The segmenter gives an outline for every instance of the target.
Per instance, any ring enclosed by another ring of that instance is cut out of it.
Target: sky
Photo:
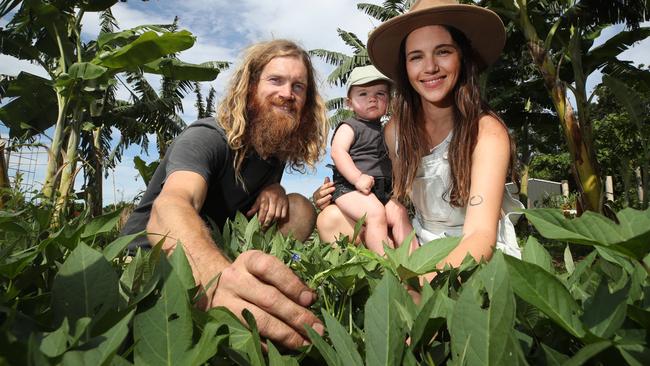
[[[337,28],[353,32],[365,43],[368,33],[380,23],[356,8],[357,2],[381,3],[381,1],[319,0],[244,0],[236,1],[214,0],[185,0],[181,1],[151,0],[146,2],[130,0],[126,3],[118,2],[112,10],[120,28],[125,29],[144,24],[169,24],[177,15],[179,27],[191,31],[197,38],[193,47],[179,54],[181,61],[196,63],[211,61],[228,61],[237,63],[244,48],[253,43],[272,39],[287,38],[295,41],[306,49],[324,49],[351,54],[351,49],[338,37]],[[147,162],[157,160],[153,137],[149,156],[138,147],[131,147],[126,151],[121,163],[109,175],[104,184],[104,205],[120,201],[130,201],[146,188],[133,165],[133,156],[139,156]],[[287,192],[297,192],[309,197],[331,171],[324,166],[331,161],[328,154],[315,170],[305,174],[285,173],[282,183]],[[17,75],[21,70],[40,75],[47,75],[40,67],[0,54],[0,74]],[[314,57],[320,93],[327,99],[344,95],[344,89],[329,86],[325,81],[333,67]],[[630,60],[636,63],[650,64],[650,39],[646,39],[618,57],[622,60]],[[85,13],[81,35],[86,39],[95,38],[100,30],[97,13]],[[231,71],[224,71],[214,81],[202,83],[204,97],[211,85],[220,97],[230,76]],[[196,120],[195,95],[191,93],[184,98],[182,118],[188,123]],[[621,27],[612,27],[603,32],[598,44],[619,32]],[[588,87],[600,82],[600,73],[593,73],[588,82]],[[37,165],[36,181],[42,181],[43,165]],[[118,92],[118,98],[127,99],[128,91],[123,89]],[[159,85],[159,77],[150,75],[149,80],[155,85]],[[38,164],[45,164],[46,155],[39,153]],[[0,128],[0,135],[6,136],[6,129]],[[6,23],[8,19],[0,19],[0,27]],[[77,187],[82,183],[78,178]],[[117,131],[113,137],[119,138]]]

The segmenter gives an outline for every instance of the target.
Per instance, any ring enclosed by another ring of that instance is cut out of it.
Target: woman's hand
[[[329,177],[325,177],[323,184],[314,192],[312,198],[315,205],[319,210],[322,210],[329,205],[332,201],[332,194],[335,190],[334,183],[330,181]]]

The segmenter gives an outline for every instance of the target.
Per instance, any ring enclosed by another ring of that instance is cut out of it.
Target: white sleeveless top
[[[450,185],[451,170],[448,160],[448,152],[453,130],[440,144],[431,150],[430,154],[423,157],[420,162],[416,176],[414,180],[411,195],[411,199],[415,208],[416,215],[412,223],[421,245],[428,243],[433,240],[449,236],[461,236],[467,208],[454,207],[444,198]],[[502,206],[502,216],[498,223],[497,239],[496,248],[511,256],[521,258],[521,251],[517,243],[513,222],[521,213],[514,210],[524,207],[522,203],[512,197],[504,186],[504,194]],[[396,152],[398,147],[396,142]]]

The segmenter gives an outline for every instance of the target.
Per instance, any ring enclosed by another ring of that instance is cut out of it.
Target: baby
[[[384,255],[383,241],[392,248],[393,244],[388,238],[388,230],[390,226],[396,245],[400,245],[412,230],[408,215],[392,217],[386,213],[407,212],[402,209],[394,209],[389,205],[401,205],[396,201],[391,199],[392,181],[391,177],[392,171],[384,140],[381,119],[386,113],[388,104],[390,100],[391,80],[382,74],[373,66],[356,67],[350,74],[347,84],[347,104],[353,111],[355,116],[339,123],[334,132],[331,145],[331,155],[335,165],[333,177],[335,188],[332,198],[335,203],[344,214],[356,221],[366,216],[365,242],[367,247],[380,255]]]

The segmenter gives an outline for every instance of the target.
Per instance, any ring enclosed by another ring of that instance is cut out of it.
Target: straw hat
[[[373,64],[384,74],[395,80],[398,74],[398,61],[401,56],[399,52],[402,41],[415,29],[429,25],[442,25],[451,26],[464,33],[479,57],[481,66],[488,66],[497,60],[505,44],[505,29],[503,23],[497,14],[490,10],[478,6],[460,4],[455,0],[418,0],[412,6],[408,12],[384,22],[371,33],[367,46],[368,53]]]
[[[364,85],[370,83],[374,81],[381,80],[386,81],[390,86],[393,82],[387,77],[381,73],[372,65],[367,66],[357,67],[353,69],[349,76],[347,81],[346,86],[347,93],[349,93],[351,87],[357,85]]]

